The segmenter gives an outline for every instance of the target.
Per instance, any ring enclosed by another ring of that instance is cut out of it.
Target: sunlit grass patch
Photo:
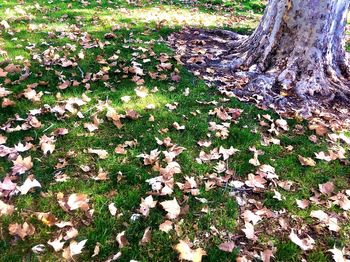
[[[8,122],[21,126],[31,110],[43,109],[45,113],[37,115],[42,126],[8,133],[0,129],[0,134],[7,137],[6,146],[13,147],[26,140],[34,144],[34,148],[19,154],[32,157],[34,168],[18,178],[19,186],[32,173],[42,186],[25,195],[16,195],[8,200],[17,208],[13,215],[1,217],[0,241],[1,261],[16,261],[27,260],[62,261],[62,251],[56,252],[46,242],[66,233],[66,229],[46,225],[35,217],[34,212],[51,212],[57,219],[71,222],[78,231],[77,241],[88,239],[82,254],[73,257],[77,261],[104,261],[121,251],[123,261],[176,261],[178,256],[173,247],[181,240],[191,240],[195,248],[202,247],[207,253],[206,261],[233,261],[252,242],[247,240],[242,230],[242,207],[239,202],[247,198],[259,208],[263,205],[274,212],[304,219],[306,227],[312,227],[314,220],[309,217],[310,211],[319,208],[316,204],[301,211],[295,204],[295,199],[307,199],[312,196],[311,188],[317,190],[320,183],[333,181],[337,191],[347,188],[350,169],[345,161],[322,162],[317,160],[317,167],[302,167],[297,155],[314,157],[314,153],[328,148],[326,138],[321,138],[316,145],[307,138],[314,132],[308,131],[299,136],[292,131],[297,121],[289,121],[290,130],[279,136],[280,145],[262,146],[262,135],[272,135],[261,123],[262,115],[270,114],[272,119],[277,119],[278,115],[232,99],[228,100],[177,63],[173,57],[174,53],[164,41],[170,33],[184,26],[251,30],[255,27],[264,5],[263,1],[200,1],[196,3],[129,3],[125,1],[37,1],[28,0],[21,3],[11,0],[0,4],[0,15],[9,22],[10,28],[0,32],[0,48],[8,53],[8,59],[1,68],[11,63],[30,66],[30,73],[24,81],[15,82],[23,71],[0,78],[0,85],[13,92],[8,96],[16,103],[13,107],[0,108],[0,126]],[[259,156],[260,162],[274,167],[280,180],[291,180],[294,184],[291,192],[274,185],[284,199],[276,199],[274,191],[269,189],[264,192],[250,190],[240,191],[229,183],[207,189],[204,181],[214,173],[219,179],[227,176],[225,172],[216,174],[218,161],[202,162],[198,160],[201,151],[207,152],[221,146],[226,149],[232,146],[239,151],[223,162],[229,170],[234,181],[244,183],[248,175],[256,172],[257,167],[249,163],[253,156],[250,146],[265,152]],[[174,160],[181,166],[181,173],[174,175],[175,182],[185,183],[185,177],[193,177],[198,183],[199,196],[183,192],[176,183],[172,196],[152,195],[157,204],[146,217],[140,215],[140,201],[154,192],[146,180],[159,176],[159,167],[166,167],[165,152],[173,146],[183,147],[184,151]],[[272,236],[267,228],[255,244],[261,251],[272,244],[277,248],[275,256],[278,261],[299,261],[302,257],[301,249],[288,240],[288,231]],[[222,139],[208,129],[209,122],[221,123],[220,119],[209,113],[220,106],[244,110],[237,122],[230,123],[228,139]],[[65,196],[76,193],[86,194],[93,214],[91,218],[81,210],[64,211],[56,198],[61,192]],[[161,231],[158,226],[168,219],[159,202],[177,198],[184,214],[172,220],[174,227],[167,233]],[[8,233],[9,224],[29,222],[36,228],[35,234],[22,240]],[[52,154],[44,155],[38,143],[43,135],[51,136],[59,128],[68,128],[67,134],[55,137],[55,149]],[[336,245],[342,248],[346,243],[349,225],[345,222],[337,239],[333,235],[324,241],[325,248],[329,249]],[[87,102],[63,114],[49,112],[47,108],[63,105],[70,99],[83,99]],[[129,110],[136,111],[139,117],[122,117],[120,127],[106,117],[108,107],[120,115],[126,115]],[[145,165],[139,154],[148,154],[155,149],[161,151],[157,166]],[[21,94],[30,86],[40,82],[46,82],[33,88],[38,92],[43,92],[42,98],[34,102]],[[0,157],[0,181],[11,171],[12,159]],[[329,256],[322,250],[316,250],[310,254],[311,261],[322,261]],[[234,241],[237,245],[230,254],[217,247],[225,241]],[[115,236],[124,231],[130,244],[120,249]],[[147,226],[152,230],[151,242],[141,245],[140,241]],[[31,249],[40,243],[46,246],[45,252],[36,255]],[[89,149],[106,150],[107,155],[102,159],[96,154],[89,153]],[[58,58],[43,65],[44,52],[53,49],[48,58]],[[85,124],[92,123],[98,118],[97,130],[89,130]],[[63,67],[59,59],[71,60],[77,64]],[[139,74],[127,72],[135,63],[139,65]],[[97,257],[92,257],[96,243],[100,243],[100,252]],[[212,143],[208,148],[199,146],[198,142],[206,140]],[[159,68],[161,59],[170,64],[168,69]],[[115,149],[126,143],[133,144],[121,152]],[[108,208],[113,203],[117,209],[117,214],[113,216]],[[162,78],[153,79],[149,72],[163,74]],[[64,88],[58,87],[65,81],[70,81],[71,86]],[[173,145],[167,146],[160,142],[169,138]],[[332,206],[330,212],[342,212],[338,206]],[[141,77],[144,82],[135,83],[134,75]],[[103,171],[107,179],[95,179]],[[108,79],[98,78],[108,74]],[[287,146],[293,146],[293,150],[287,150]],[[69,246],[69,238],[64,247]]]

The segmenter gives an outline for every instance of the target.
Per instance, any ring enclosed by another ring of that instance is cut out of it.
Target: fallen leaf
[[[29,175],[31,176],[28,176],[23,185],[19,187],[18,188],[22,195],[24,195],[28,193],[31,189],[37,187],[41,187],[41,184],[35,179],[33,175]]]
[[[258,237],[255,236],[255,232],[253,224],[245,222],[245,228],[242,229],[242,230],[245,234],[246,238],[253,240],[254,240]]]
[[[309,236],[303,239],[301,239],[295,234],[293,228],[289,236],[290,240],[295,244],[299,246],[302,250],[306,251],[308,250],[312,250],[314,247],[315,241]]]
[[[102,245],[98,242],[97,242],[94,248],[94,252],[92,256],[90,257],[94,257],[98,255],[100,251],[100,246]]]
[[[186,260],[196,262],[201,262],[202,260],[202,256],[206,256],[206,252],[201,248],[198,248],[194,250],[184,241],[183,240],[179,240],[181,241],[175,246],[175,250],[179,253],[179,259],[182,260]]]
[[[333,194],[333,192],[335,188],[333,182],[326,182],[328,183],[320,184],[319,185],[319,190],[322,194],[326,195],[330,195],[332,192]]]
[[[0,199],[0,217],[4,215],[11,215],[14,211],[14,206],[12,205],[7,204]]]
[[[235,243],[233,242],[225,242],[223,243],[222,243],[217,247],[221,250],[225,252],[227,252],[232,253],[232,252],[235,247]]]
[[[151,239],[151,231],[150,227],[147,227],[144,232],[142,239],[141,238],[140,244],[143,245],[147,244]]]
[[[146,199],[141,198],[140,211],[140,213],[146,217],[149,215],[150,208],[154,208],[156,205],[157,201],[153,201],[153,199],[152,195],[149,196],[145,198]]]
[[[108,156],[108,152],[106,150],[96,149],[89,148],[88,151],[88,153],[93,154],[99,155],[97,156],[101,159],[106,159]]]
[[[9,234],[15,236],[15,235],[19,236],[22,240],[27,236],[33,235],[35,233],[35,229],[34,226],[26,222],[24,222],[23,225],[17,224],[19,223],[11,224],[8,226]]]
[[[108,205],[108,208],[112,216],[115,216],[117,212],[117,208],[116,208],[114,203],[112,203]]]
[[[65,241],[61,241],[62,239],[62,235],[61,235],[55,239],[51,241],[50,239],[47,243],[48,244],[53,247],[53,249],[57,252],[63,249],[63,247],[65,243]]]
[[[332,253],[333,260],[336,262],[350,262],[350,260],[345,257],[346,253],[344,247],[342,250],[338,249],[334,246],[333,249],[329,249],[328,251]]]
[[[119,233],[116,238],[117,241],[119,245],[119,248],[122,248],[128,245],[129,245],[129,243],[125,236],[125,231],[124,231],[120,233]]]
[[[310,201],[308,200],[302,199],[304,200],[298,200],[297,198],[296,202],[298,207],[302,209],[304,209],[308,207],[310,203]]]
[[[169,220],[164,221],[162,224],[159,225],[159,230],[160,230],[167,233],[171,230],[173,229],[173,223]]]
[[[181,211],[181,208],[178,203],[175,197],[173,200],[164,201],[160,203],[160,204],[167,213],[167,217],[170,219],[176,219],[179,215]]]
[[[33,166],[33,162],[32,164],[31,158],[30,156],[23,158],[20,154],[15,161],[14,159],[13,161],[12,161],[14,165],[12,168],[12,173],[15,174],[23,174],[27,171],[31,169]]]
[[[316,166],[316,162],[311,158],[307,157],[308,158],[304,157],[303,157],[299,155],[298,158],[300,162],[303,166],[312,166],[312,167]]]
[[[83,249],[87,241],[87,239],[86,239],[79,242],[73,241],[71,241],[69,247],[65,248],[63,253],[62,255],[65,259],[70,260],[71,260],[74,255],[77,255],[82,253],[82,249]]]

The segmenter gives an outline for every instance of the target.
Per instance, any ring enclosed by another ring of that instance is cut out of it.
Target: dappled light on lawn
[[[320,122],[310,123],[299,118],[289,119],[220,93],[215,83],[205,83],[197,72],[191,73],[183,64],[192,63],[195,67],[203,62],[202,56],[218,52],[218,46],[206,51],[204,41],[193,41],[191,48],[178,38],[180,50],[191,50],[191,57],[183,61],[169,41],[169,36],[185,28],[228,29],[248,33],[255,29],[267,1],[167,1],[163,3],[156,1],[115,1],[7,0],[0,3],[0,241],[1,261],[241,261],[345,261],[349,260],[350,165],[349,161],[350,133]],[[210,78],[214,72],[209,66],[205,70]]]

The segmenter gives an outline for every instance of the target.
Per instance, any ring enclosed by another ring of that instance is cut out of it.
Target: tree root
[[[170,37],[170,44],[176,49],[181,45],[186,45],[186,48],[180,48],[182,61],[191,71],[202,77],[208,82],[215,83],[223,94],[236,97],[241,100],[253,102],[262,108],[272,108],[280,114],[291,116],[296,115],[306,118],[314,117],[322,112],[328,112],[324,115],[333,115],[335,119],[346,120],[350,127],[350,120],[349,115],[350,109],[350,84],[346,76],[339,76],[339,70],[334,69],[329,65],[326,73],[323,65],[327,65],[327,61],[323,61],[324,64],[317,65],[311,74],[296,62],[286,69],[287,63],[283,64],[283,58],[266,68],[265,62],[254,61],[247,53],[251,53],[240,46],[248,37],[224,30],[194,30],[190,29]],[[203,62],[199,64],[189,62],[199,50],[197,57]],[[254,58],[259,58],[258,54],[253,54]],[[200,48],[197,47],[200,39]]]

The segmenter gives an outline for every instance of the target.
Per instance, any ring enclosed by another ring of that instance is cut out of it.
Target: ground
[[[23,1],[7,0],[0,3],[0,101],[2,105],[0,118],[0,237],[1,261],[60,261],[65,259],[79,261],[105,261],[117,255],[120,261],[172,261],[205,253],[203,261],[233,261],[238,257],[250,259],[268,259],[272,253],[275,261],[331,261],[335,252],[349,256],[349,181],[350,167],[348,153],[350,134],[297,119],[282,120],[275,112],[260,110],[253,105],[220,95],[215,86],[209,86],[182,66],[167,42],[168,36],[184,27],[228,29],[248,34],[256,25],[264,9],[264,1],[249,1],[145,2],[129,3],[122,1]],[[162,173],[173,192],[161,194],[164,184],[148,181]],[[298,238],[307,239],[308,234],[316,243],[298,242]],[[61,237],[62,249],[50,242]],[[166,233],[164,228],[166,219],[172,228]],[[74,246],[75,241],[82,245]]]

